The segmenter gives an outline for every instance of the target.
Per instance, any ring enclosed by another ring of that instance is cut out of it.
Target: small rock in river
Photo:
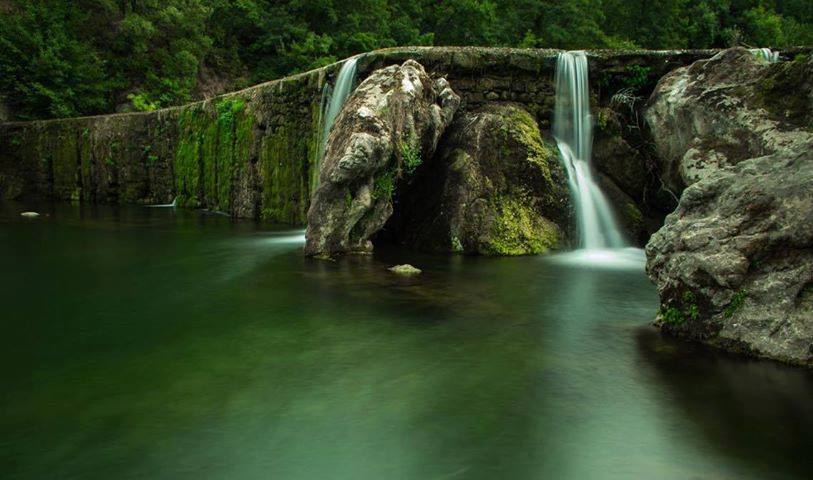
[[[30,211],[25,211],[27,212],[22,212],[21,215],[22,217],[31,218],[35,218],[40,216],[40,214],[36,212]]]
[[[395,273],[403,275],[413,275],[421,273],[421,270],[411,265],[407,264],[397,265],[388,269]]]

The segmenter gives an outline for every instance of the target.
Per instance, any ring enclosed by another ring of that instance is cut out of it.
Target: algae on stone
[[[543,138],[536,121],[528,111],[516,104],[501,103],[488,105],[457,117],[444,140],[436,157],[399,201],[399,206],[390,226],[396,241],[426,251],[473,253],[485,255],[519,255],[543,253],[566,244],[570,218],[570,203],[566,177],[552,143]]]

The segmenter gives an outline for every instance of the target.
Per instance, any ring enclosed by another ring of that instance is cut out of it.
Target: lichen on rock
[[[647,272],[656,284],[662,301],[658,322],[664,330],[731,350],[798,364],[813,365],[813,197],[813,135],[805,112],[792,114],[794,121],[785,121],[765,107],[766,84],[780,71],[807,71],[807,75],[781,76],[786,83],[781,91],[813,100],[813,63],[806,59],[786,65],[762,63],[743,49],[733,49],[675,72],[661,82],[652,97],[648,116],[655,123],[655,142],[673,167],[663,170],[666,175],[677,173],[673,180],[686,183],[677,209],[647,244]]]
[[[400,275],[409,276],[416,275],[422,273],[421,270],[409,264],[400,264],[387,269],[392,272]]]
[[[416,185],[400,199],[399,209],[390,226],[397,241],[425,251],[472,253],[486,255],[519,255],[543,253],[564,245],[567,240],[567,228],[570,223],[570,205],[566,177],[553,144],[542,137],[534,117],[520,105],[508,103],[493,103],[459,116],[446,136],[435,160],[416,180]]]
[[[451,122],[461,100],[443,77],[433,80],[419,63],[409,60],[400,65],[395,65],[377,70],[361,83],[347,101],[330,132],[320,174],[320,184],[313,197],[308,214],[305,252],[310,255],[329,255],[352,252],[367,252],[372,249],[371,236],[384,226],[393,211],[393,195],[399,185],[405,183],[421,161],[432,158],[440,137]]]

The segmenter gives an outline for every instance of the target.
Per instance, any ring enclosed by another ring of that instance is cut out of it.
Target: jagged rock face
[[[396,239],[412,247],[425,251],[470,253],[488,255],[517,255],[541,253],[565,244],[570,208],[566,174],[558,159],[556,147],[549,141],[543,139],[536,122],[530,113],[519,105],[494,103],[458,116],[443,141],[435,161],[420,173],[412,189],[399,200],[398,213],[393,219]]]
[[[658,124],[653,129],[658,147],[672,165],[673,180],[687,184],[676,211],[667,217],[665,226],[653,236],[647,246],[647,273],[658,286],[662,308],[657,321],[666,331],[701,340],[719,347],[798,364],[813,365],[813,138],[810,133],[813,126],[813,59],[767,65],[741,49],[734,49],[676,72],[662,80],[652,98],[648,116]]]
[[[662,78],[649,100],[644,114],[662,161],[660,175],[669,188],[678,194],[686,187],[717,170],[757,156],[798,151],[813,140],[813,133],[804,129],[805,119],[812,109],[810,61],[770,64],[741,47],[722,52],[707,60],[700,60],[688,67],[678,69]]]
[[[451,122],[461,101],[444,78],[432,80],[419,63],[409,60],[404,63],[377,70],[361,83],[345,104],[330,133],[326,152],[320,172],[320,185],[314,195],[308,214],[305,253],[311,255],[331,255],[341,253],[371,251],[370,237],[382,227],[393,212],[392,198],[396,188],[407,179],[424,159],[431,159],[440,137]]]

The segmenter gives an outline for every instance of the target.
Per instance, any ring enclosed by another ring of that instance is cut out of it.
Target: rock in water
[[[402,275],[414,275],[419,274],[423,271],[409,264],[403,264],[401,265],[397,265],[389,268],[388,270],[395,273]]]
[[[665,226],[652,237],[646,248],[648,276],[657,284],[661,300],[661,310],[657,322],[664,330],[730,350],[809,366],[813,365],[813,149],[813,58],[767,65],[743,49],[732,49],[678,70],[662,79],[652,96],[647,113],[658,149],[666,161],[663,173],[679,186],[686,186],[676,211],[667,217]]]
[[[396,239],[415,248],[428,251],[473,253],[487,255],[518,255],[542,253],[563,244],[566,228],[570,222],[570,199],[566,176],[553,143],[543,139],[534,117],[520,105],[494,103],[457,117],[445,138],[436,159],[415,181],[415,188],[406,194],[398,213],[393,219]]]
[[[40,214],[36,212],[30,211],[25,211],[27,212],[23,212],[20,214],[22,217],[31,218],[35,218],[40,216]]]
[[[432,157],[441,135],[452,120],[461,100],[444,79],[432,80],[419,63],[409,59],[402,65],[395,65],[375,71],[363,81],[347,101],[329,135],[327,147],[320,174],[320,185],[314,195],[308,214],[305,253],[309,255],[330,255],[349,252],[369,252],[372,248],[370,237],[382,227],[393,212],[393,196],[395,189],[411,175],[422,161]]]

